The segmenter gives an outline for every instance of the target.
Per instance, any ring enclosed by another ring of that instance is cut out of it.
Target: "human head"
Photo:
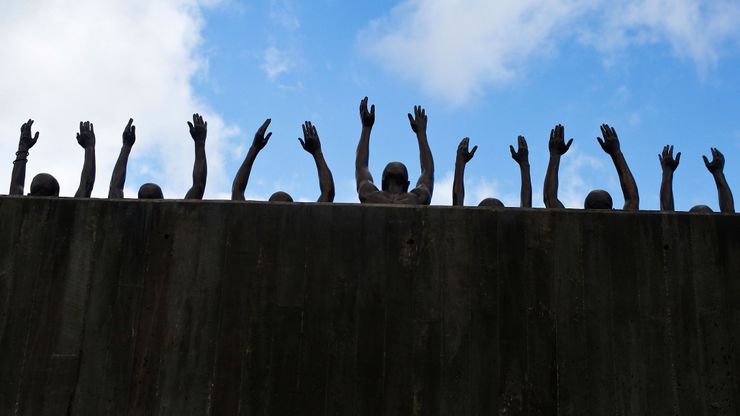
[[[293,200],[291,196],[287,193],[282,191],[277,191],[270,196],[269,201],[270,202],[293,202]]]
[[[603,190],[594,190],[589,193],[586,198],[584,204],[584,209],[598,209],[609,210],[613,208],[613,203],[612,199],[610,195],[607,191]]]
[[[478,206],[481,207],[499,208],[503,208],[504,204],[498,199],[494,198],[486,198],[480,202]]]
[[[408,192],[409,183],[408,178],[408,172],[406,166],[400,162],[391,162],[386,165],[382,175],[382,190],[391,193],[404,193]]]
[[[713,213],[712,209],[706,205],[696,205],[689,210],[689,212],[694,213]]]
[[[138,199],[163,199],[163,194],[161,188],[157,185],[153,183],[144,183],[140,188],[138,192]]]
[[[51,175],[47,173],[40,173],[35,176],[32,181],[30,189],[30,196],[51,196],[55,197],[59,196],[59,184],[57,180]]]

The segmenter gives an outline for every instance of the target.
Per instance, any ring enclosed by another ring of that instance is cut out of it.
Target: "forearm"
[[[465,189],[464,186],[464,180],[465,162],[463,161],[457,160],[455,166],[455,172],[454,176],[453,189],[452,202],[453,206],[463,206],[464,204]]]
[[[558,176],[560,159],[560,155],[551,155],[549,161],[544,184],[544,201],[546,208],[564,208],[563,204],[557,199],[558,187]]]
[[[131,146],[124,145],[121,150],[113,171],[110,184],[108,197],[109,199],[116,198],[124,198],[123,190],[125,182],[127,169],[127,164],[131,149]]]
[[[372,181],[372,177],[368,169],[369,159],[369,142],[371,131],[371,127],[363,126],[356,154],[356,182],[358,190],[363,181],[367,180]]]
[[[661,211],[674,211],[674,201],[672,185],[673,177],[673,172],[669,169],[664,169],[663,172],[660,191],[660,205]]]
[[[255,147],[250,147],[246,157],[239,169],[232,184],[232,200],[245,200],[245,192],[251,172],[253,164],[259,151]]]
[[[13,163],[13,167],[9,192],[9,195],[23,195],[24,189],[26,167],[27,161],[28,151],[20,148],[16,154],[16,158]]]
[[[427,140],[426,132],[420,132],[416,134],[419,146],[421,171],[421,175],[417,184],[426,186],[431,195],[433,191],[434,175],[434,165],[432,153]]]
[[[81,176],[80,184],[76,193],[75,192],[75,197],[82,198],[89,198],[93,189],[96,174],[95,151],[95,146],[89,146],[85,148],[85,159]]]
[[[618,174],[625,202],[623,210],[639,210],[639,197],[636,183],[632,174],[621,151],[611,156]]]
[[[195,148],[195,160],[193,172],[193,183],[192,187],[186,196],[186,199],[202,199],[204,194],[207,177],[207,164],[205,150],[205,143],[196,143]]]
[[[333,202],[335,194],[335,190],[333,178],[331,171],[329,169],[322,152],[319,150],[313,154],[317,169],[321,194],[317,202]]]
[[[735,213],[733,196],[725,177],[722,171],[717,173],[713,174],[717,188],[718,192],[720,211],[724,213]]]
[[[524,162],[520,164],[521,185],[520,198],[520,207],[525,208],[532,208],[532,192],[530,172],[530,166],[528,162]]]

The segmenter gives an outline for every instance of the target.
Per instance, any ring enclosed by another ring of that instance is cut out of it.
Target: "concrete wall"
[[[1,197],[0,202],[0,414],[175,414],[366,414],[508,414],[689,415],[740,414],[740,216],[531,210],[435,207],[405,208],[378,206],[165,201],[151,202]]]

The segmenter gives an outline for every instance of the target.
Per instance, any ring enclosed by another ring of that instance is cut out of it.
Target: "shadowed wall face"
[[[673,414],[737,413],[740,409],[740,360],[740,216],[508,209],[163,201],[41,199],[1,197],[0,206],[0,414],[206,414],[497,414]]]

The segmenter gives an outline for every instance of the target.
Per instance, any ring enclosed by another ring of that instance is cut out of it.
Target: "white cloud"
[[[3,75],[0,79],[0,142],[5,150],[6,169],[0,169],[0,184],[8,186],[13,151],[17,145],[20,125],[30,117],[36,120],[34,130],[40,131],[39,141],[30,153],[26,181],[26,193],[34,174],[48,171],[60,181],[62,195],[71,196],[78,187],[84,152],[76,143],[75,134],[80,120],[90,120],[95,124],[97,173],[93,196],[107,196],[111,172],[121,145],[121,133],[129,117],[133,117],[137,128],[137,141],[132,151],[126,188],[128,197],[135,197],[134,189],[144,182],[158,182],[168,197],[182,197],[190,186],[194,154],[186,123],[194,111],[203,114],[209,125],[207,145],[209,175],[206,196],[229,188],[231,172],[225,172],[221,155],[226,154],[227,140],[239,132],[204,104],[192,89],[191,80],[205,69],[206,59],[200,52],[202,21],[200,9],[214,1],[184,0],[163,0],[77,1],[44,0],[29,2],[13,2],[6,4],[0,18],[0,34],[4,47]]]
[[[281,50],[273,46],[269,46],[263,53],[263,62],[261,66],[268,78],[273,81],[280,75],[288,72],[294,65],[294,61],[289,52]]]
[[[545,56],[555,51],[558,43],[575,38],[609,55],[635,44],[668,43],[678,56],[693,60],[700,70],[716,64],[725,46],[740,40],[740,3],[733,0],[579,0],[405,0],[386,16],[374,21],[359,36],[359,42],[369,56],[390,72],[417,84],[429,93],[459,104],[481,95],[486,86],[505,84],[526,70],[526,63],[533,58]]]

